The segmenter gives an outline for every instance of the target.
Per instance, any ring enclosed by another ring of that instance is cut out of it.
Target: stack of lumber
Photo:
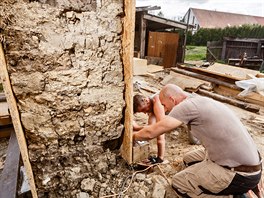
[[[243,90],[235,84],[236,81],[245,80],[254,77],[264,77],[263,75],[257,71],[241,68],[231,66],[217,63],[207,68],[192,67],[181,64],[174,68],[171,68],[170,75],[165,78],[161,83],[164,85],[169,83],[176,84],[186,91],[196,92],[203,95],[234,105],[252,112],[258,112],[261,106],[264,107],[264,96],[256,92],[253,92],[243,97],[237,95]]]

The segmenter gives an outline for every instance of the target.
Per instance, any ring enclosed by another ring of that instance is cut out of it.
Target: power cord
[[[111,194],[113,195],[107,195],[99,198],[105,198],[118,196],[118,198],[122,198],[122,195],[129,189],[136,174],[147,171],[149,169],[155,166],[157,166],[159,169],[161,173],[168,183],[170,186],[171,184],[170,182],[160,167],[160,163],[155,164],[151,165],[146,168],[145,169],[134,172],[133,174],[127,177],[126,178],[123,183],[121,189],[119,193]],[[125,190],[123,190],[126,183],[129,178],[131,178],[130,182],[128,186]]]

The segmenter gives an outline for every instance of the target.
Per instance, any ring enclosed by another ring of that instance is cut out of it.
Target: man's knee
[[[183,156],[183,161],[186,166],[189,166],[195,164],[195,163],[203,161],[205,157],[205,153],[204,149],[197,149],[192,151],[191,151],[187,153]]]
[[[191,197],[187,195],[189,194],[179,191],[181,190],[177,188],[179,187],[175,187],[173,184],[172,187],[178,196],[184,198],[191,198]]]

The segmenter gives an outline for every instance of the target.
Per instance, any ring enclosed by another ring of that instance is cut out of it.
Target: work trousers
[[[231,170],[221,166],[213,162],[206,157],[204,149],[199,149],[194,151],[193,151],[186,154],[183,159],[184,163],[189,166],[173,176],[172,181],[172,186],[176,192],[180,197],[203,198],[210,198],[214,197],[221,198],[232,198],[234,194],[239,194],[239,192],[232,192],[241,190],[241,194],[243,193],[242,191],[247,192],[250,188],[254,188],[258,183],[261,176],[261,172],[245,177]],[[244,183],[247,185],[243,187]]]

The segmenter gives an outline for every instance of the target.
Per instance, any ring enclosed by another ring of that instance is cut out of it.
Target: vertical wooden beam
[[[191,9],[189,7],[187,22],[187,24],[184,35],[184,40],[183,49],[182,62],[184,63],[186,51],[186,47],[187,39],[189,24],[190,16]]]
[[[227,42],[225,39],[223,42],[222,52],[221,56],[221,60],[225,60],[226,59],[225,54],[226,56],[226,46]]]
[[[7,102],[9,107],[12,120],[19,146],[22,158],[26,171],[27,176],[28,178],[31,191],[33,198],[37,198],[37,194],[35,184],[34,178],[29,158],[27,146],[23,130],[20,119],[20,117],[17,106],[15,97],[14,96],[10,82],[9,76],[8,74],[6,62],[3,49],[2,44],[0,44],[0,73],[3,86]]]
[[[146,24],[147,26],[146,22],[147,23],[146,19],[144,19],[144,13],[145,12],[141,13],[140,18],[140,58],[144,58],[145,57],[145,53],[146,37]]]
[[[135,0],[124,0],[124,8],[125,16],[123,20],[123,30],[124,28],[123,35],[122,43],[123,55],[124,74],[125,86],[125,100],[126,104],[125,115],[125,121],[124,125],[125,127],[125,131],[122,145],[121,150],[122,157],[126,160],[129,165],[133,162],[133,141],[132,136],[133,128],[132,130],[133,114],[133,53],[134,49],[135,15]]]
[[[258,41],[258,42],[256,55],[260,58],[262,58],[261,55],[261,40]]]

